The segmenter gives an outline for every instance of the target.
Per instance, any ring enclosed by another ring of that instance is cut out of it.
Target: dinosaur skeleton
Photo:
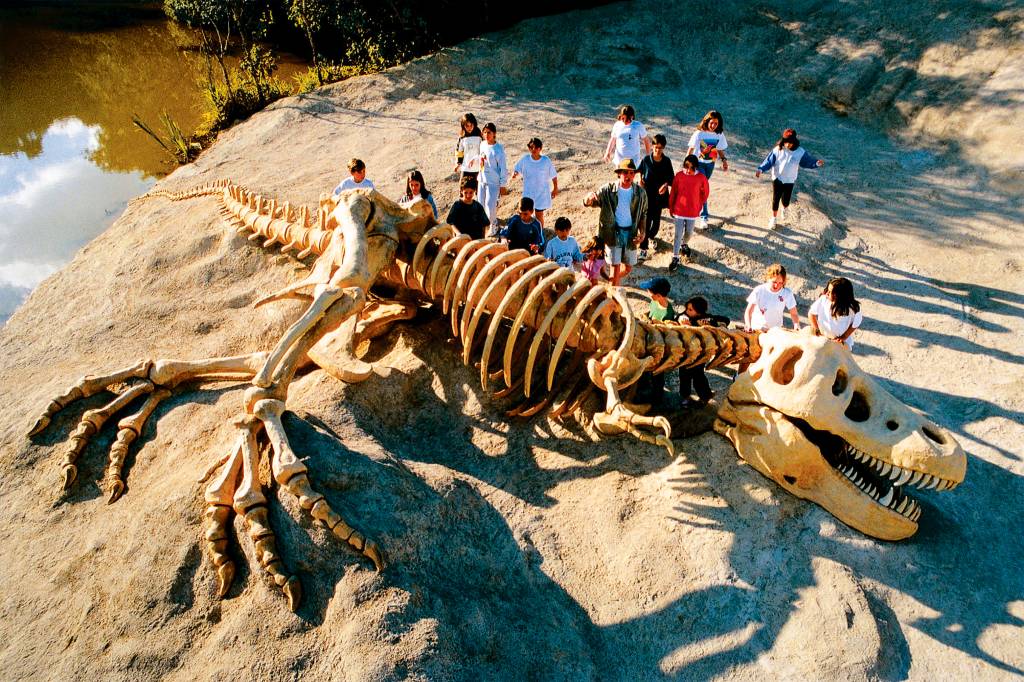
[[[661,373],[677,368],[756,362],[762,354],[758,334],[653,321],[635,315],[622,289],[593,284],[557,264],[489,240],[473,240],[450,225],[438,225],[425,201],[402,207],[372,190],[356,190],[321,199],[316,213],[271,201],[226,180],[182,193],[152,192],[172,200],[217,195],[225,221],[248,239],[316,258],[306,278],[256,302],[258,306],[289,297],[309,301],[306,309],[271,350],[240,356],[191,361],[150,359],[104,377],[86,376],[50,403],[30,431],[30,437],[46,428],[54,414],[70,403],[106,390],[116,395],[107,406],[85,412],[69,440],[63,459],[63,486],[67,490],[77,478],[76,462],[87,442],[112,415],[145,396],[137,412],[119,421],[103,483],[111,504],[125,492],[123,468],[126,451],[158,404],[179,384],[231,379],[251,382],[244,395],[244,410],[234,422],[239,432],[232,450],[208,470],[206,542],[218,575],[219,595],[227,594],[236,570],[227,552],[229,527],[235,514],[242,516],[255,545],[258,560],[295,609],[301,597],[300,580],[286,572],[267,519],[267,500],[259,477],[260,437],[269,442],[271,473],[278,484],[297,497],[301,507],[381,570],[385,561],[382,549],[342,518],[312,485],[305,465],[293,453],[281,420],[290,383],[298,370],[312,363],[345,382],[356,382],[372,376],[372,366],[357,358],[356,350],[398,321],[411,319],[421,305],[431,305],[450,317],[452,333],[462,341],[464,363],[478,365],[483,391],[515,402],[508,415],[530,417],[546,409],[556,419],[580,410],[595,393],[606,392],[604,410],[593,415],[594,428],[606,435],[625,433],[673,451],[669,422],[662,416],[649,416],[623,400],[643,373]]]

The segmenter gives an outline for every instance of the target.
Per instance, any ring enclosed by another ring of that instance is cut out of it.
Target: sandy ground
[[[650,131],[666,133],[675,160],[695,122],[711,106],[725,113],[733,168],[712,178],[712,229],[695,237],[693,262],[671,277],[676,298],[702,292],[718,311],[739,319],[746,294],[771,261],[786,264],[803,313],[829,276],[852,278],[867,320],[858,337],[856,360],[903,400],[954,431],[970,455],[966,482],[950,494],[924,494],[920,532],[905,543],[877,542],[850,530],[821,509],[792,498],[738,460],[729,443],[706,429],[708,414],[678,420],[677,458],[621,438],[595,441],[581,424],[510,422],[484,397],[437,321],[397,329],[370,352],[378,377],[349,387],[315,371],[293,385],[285,426],[321,491],[387,548],[394,565],[380,575],[321,530],[280,490],[271,515],[286,562],[301,578],[307,596],[293,615],[253,561],[251,541],[240,531],[240,572],[227,600],[216,600],[214,573],[202,546],[200,477],[230,444],[242,388],[227,383],[179,392],[159,408],[127,460],[128,494],[108,507],[98,486],[113,433],[105,431],[84,451],[77,488],[61,495],[57,481],[62,443],[92,399],[68,409],[35,441],[23,437],[40,408],[81,374],[109,371],[144,357],[207,357],[269,348],[298,309],[286,304],[251,309],[253,300],[301,276],[301,263],[259,248],[223,229],[213,200],[140,202],[34,293],[0,333],[0,519],[7,543],[0,571],[0,668],[8,679],[653,679],[1004,679],[1024,675],[1024,556],[1017,522],[1024,490],[1021,336],[1024,312],[1019,116],[1019,15],[1001,6],[928,6],[869,13],[815,3],[785,12],[738,4],[698,25],[630,3],[531,21],[402,67],[281,102],[224,135],[201,159],[161,182],[168,190],[226,177],[280,199],[309,205],[336,183],[346,158],[360,156],[382,192],[398,197],[406,170],[421,168],[443,209],[456,197],[451,154],[461,112],[494,121],[513,160],[537,134],[558,168],[561,193],[549,215],[571,216],[577,237],[590,235],[597,216],[581,206],[583,195],[613,176],[601,157],[617,104],[631,102]],[[795,209],[780,230],[767,231],[769,184],[752,178],[754,167],[785,126],[797,127],[806,147],[829,163],[800,177]],[[979,29],[957,43],[947,33],[947,9]],[[665,273],[669,255],[660,252],[633,279]],[[874,115],[871,107],[904,111],[907,125]],[[885,79],[900,65],[914,72],[894,85]],[[712,387],[727,390],[727,374],[715,372]]]

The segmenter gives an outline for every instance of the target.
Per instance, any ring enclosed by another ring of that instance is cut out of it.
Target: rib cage
[[[761,353],[757,334],[731,330],[653,321],[636,316],[621,290],[602,284],[595,284],[544,258],[485,239],[473,240],[450,225],[438,225],[427,232],[419,242],[411,261],[386,273],[391,283],[414,291],[449,315],[452,333],[462,342],[464,364],[478,363],[482,388],[487,391],[492,381],[499,381],[504,386],[494,394],[503,397],[519,391],[526,402],[511,412],[528,416],[555,400],[558,414],[596,382],[585,372],[579,371],[587,359],[600,357],[613,350],[627,352],[640,359],[649,358],[646,372],[657,374],[677,368],[754,362]]]

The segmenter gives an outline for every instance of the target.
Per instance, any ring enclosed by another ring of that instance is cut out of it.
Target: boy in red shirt
[[[670,191],[669,208],[675,227],[673,247],[673,255],[669,268],[670,273],[676,271],[680,263],[680,251],[684,256],[690,257],[690,250],[687,244],[691,237],[702,208],[709,196],[709,184],[706,176],[697,172],[698,160],[695,154],[690,154],[683,160],[683,169],[675,175]]]

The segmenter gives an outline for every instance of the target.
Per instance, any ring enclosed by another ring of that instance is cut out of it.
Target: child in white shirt
[[[709,181],[716,166],[716,160],[721,160],[723,173],[728,171],[728,161],[724,152],[729,147],[724,132],[724,119],[719,111],[711,110],[703,118],[689,140],[687,155],[696,154],[698,158],[698,172],[703,174]],[[709,216],[708,205],[706,200],[700,212],[700,229],[707,229]]]
[[[861,326],[863,319],[859,303],[854,297],[852,283],[846,278],[840,277],[830,280],[821,296],[811,305],[808,316],[815,335],[823,335],[836,342],[844,344],[852,351],[853,345],[852,334]]]
[[[512,174],[512,180],[522,175],[523,181],[523,197],[532,200],[536,217],[542,228],[544,224],[544,212],[551,207],[552,201],[558,194],[558,184],[556,171],[549,157],[542,155],[543,143],[541,139],[534,137],[529,140],[527,147],[530,153],[522,156],[515,165]]]
[[[635,167],[639,167],[644,156],[651,153],[652,147],[651,139],[644,125],[635,119],[635,109],[630,105],[624,105],[619,108],[616,121],[612,129],[609,141],[604,157],[605,162],[611,160],[616,167],[624,159],[633,159]]]
[[[799,330],[800,324],[796,301],[792,291],[785,286],[787,275],[786,269],[781,264],[775,263],[766,268],[766,282],[754,288],[747,299],[748,304],[744,316],[746,331],[760,330],[764,331],[783,325],[783,314],[788,309],[794,329]]]
[[[336,187],[333,191],[333,195],[338,195],[343,191],[354,189],[375,189],[374,184],[370,180],[366,178],[366,167],[363,161],[354,157],[349,163],[347,167],[351,177],[343,179]]]

